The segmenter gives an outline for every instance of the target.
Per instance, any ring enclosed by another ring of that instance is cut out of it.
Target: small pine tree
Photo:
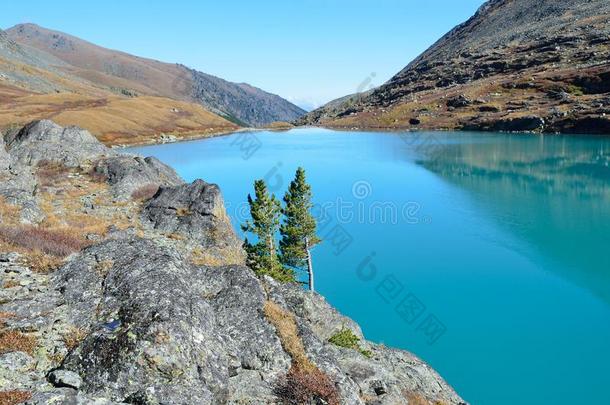
[[[311,255],[311,248],[321,241],[316,234],[316,222],[310,211],[313,205],[311,201],[312,195],[310,186],[306,181],[305,173],[304,169],[299,167],[296,172],[295,178],[290,184],[289,188],[284,197],[285,206],[282,211],[285,217],[284,222],[280,227],[280,231],[282,238],[280,242],[280,262],[286,266],[298,270],[307,271],[308,275],[309,290],[314,291],[314,280],[313,265]]]
[[[266,186],[263,180],[258,180],[254,182],[255,194],[255,198],[248,194],[248,201],[250,208],[251,220],[245,222],[242,226],[242,231],[251,233],[255,235],[257,239],[257,243],[252,243],[246,238],[244,242],[244,248],[247,254],[247,265],[260,275],[265,274],[269,275],[280,281],[285,282],[294,281],[294,272],[290,269],[284,268],[279,261],[277,254],[275,238],[280,225],[281,205],[274,195],[270,195]]]

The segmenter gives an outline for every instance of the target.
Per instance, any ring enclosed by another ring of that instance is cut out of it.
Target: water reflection
[[[607,250],[610,246],[610,138],[589,138],[558,136],[532,136],[464,134],[461,142],[452,142],[456,136],[449,134],[444,137],[433,155],[425,156],[418,162],[426,168],[470,193],[478,207],[503,228],[527,242],[530,247],[546,257],[545,268],[589,290],[610,304],[610,256]]]

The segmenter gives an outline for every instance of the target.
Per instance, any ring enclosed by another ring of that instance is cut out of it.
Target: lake
[[[412,351],[429,363],[469,402],[483,405],[610,403],[610,177],[610,137],[594,137],[442,132],[397,133],[337,132],[321,129],[299,129],[286,132],[246,132],[207,140],[134,148],[130,151],[157,157],[174,168],[188,181],[200,178],[221,186],[228,211],[236,227],[247,217],[246,199],[255,179],[266,178],[270,188],[281,198],[298,165],[304,167],[313,190],[322,243],[313,250],[317,290],[346,315],[359,322],[367,339]]]

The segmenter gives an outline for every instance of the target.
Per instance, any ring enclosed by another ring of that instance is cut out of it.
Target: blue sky
[[[282,96],[300,105],[317,105],[370,86],[382,84],[451,28],[470,17],[484,0],[291,0],[275,1],[238,0],[210,1],[101,1],[87,2],[71,0],[40,1],[36,0],[19,1],[9,0],[12,4],[4,6],[0,18],[0,27],[8,28],[18,23],[30,22],[71,34],[103,46],[168,62],[177,62],[232,81],[246,82]]]

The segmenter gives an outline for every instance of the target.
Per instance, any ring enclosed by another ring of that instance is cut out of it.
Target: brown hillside
[[[199,137],[238,130],[238,126],[206,110],[200,105],[160,97],[146,96],[131,98],[109,95],[102,97],[95,97],[74,93],[37,94],[20,88],[0,84],[0,128],[23,124],[35,119],[50,118],[62,125],[76,125],[88,130],[107,145],[126,145],[152,143],[162,141],[161,134],[172,135],[179,139],[183,139],[195,136]]]

